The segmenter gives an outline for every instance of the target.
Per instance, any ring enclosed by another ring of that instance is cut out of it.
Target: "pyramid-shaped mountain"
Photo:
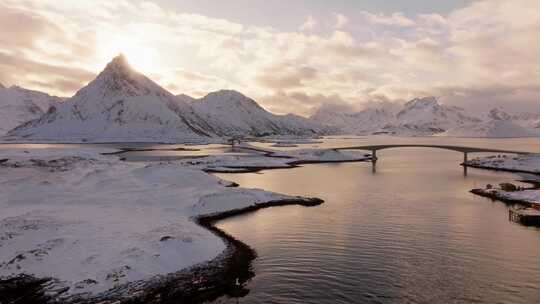
[[[87,85],[78,91],[75,95],[56,107],[51,107],[49,111],[40,118],[22,125],[13,130],[8,135],[39,140],[108,142],[106,141],[196,141],[211,135],[205,131],[204,124],[193,112],[190,106],[182,102],[173,95],[145,76],[132,69],[123,55],[119,55],[113,59],[99,75]]]

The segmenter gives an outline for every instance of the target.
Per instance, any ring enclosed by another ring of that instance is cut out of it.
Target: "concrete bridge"
[[[371,151],[372,157],[373,168],[375,171],[375,165],[377,161],[377,151],[386,149],[405,148],[427,148],[442,149],[454,151],[458,152],[463,153],[464,157],[463,164],[465,164],[468,160],[468,153],[490,153],[513,154],[529,154],[532,152],[527,152],[511,150],[507,150],[486,148],[481,148],[461,146],[447,145],[439,145],[417,144],[394,144],[392,145],[373,145],[357,146],[337,148],[334,150],[362,150]],[[467,167],[464,165],[465,175],[466,173]]]

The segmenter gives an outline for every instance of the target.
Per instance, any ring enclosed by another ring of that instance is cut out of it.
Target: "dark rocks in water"
[[[502,183],[499,185],[501,190],[508,192],[513,192],[518,191],[518,187],[511,183]]]
[[[8,159],[0,159],[0,164],[5,163],[10,160]]]
[[[162,242],[167,241],[173,238],[170,236],[164,236],[162,237],[161,237],[160,241]]]

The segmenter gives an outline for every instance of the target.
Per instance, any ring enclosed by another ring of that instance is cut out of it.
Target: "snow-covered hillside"
[[[395,116],[391,111],[384,109],[374,109],[370,108],[356,113],[348,113],[321,108],[311,116],[312,120],[325,124],[339,133],[354,134],[371,134],[381,129],[386,126],[395,122]]]
[[[243,135],[259,136],[280,135],[290,135],[311,136],[323,133],[321,125],[310,120],[293,114],[283,115],[276,115],[267,111],[252,99],[245,96],[237,91],[227,90],[223,90],[211,93],[204,97],[191,103],[197,115],[206,121],[210,127],[211,132],[220,136]],[[187,100],[185,94],[182,99]]]
[[[336,128],[342,133],[366,134],[383,133],[401,135],[433,135],[461,125],[480,122],[480,119],[467,114],[465,110],[459,107],[447,106],[439,103],[437,99],[433,97],[425,97],[411,100],[402,106],[395,114],[391,111],[384,109],[377,109],[369,108],[357,113],[344,113],[325,111],[318,111],[311,117]]]
[[[447,131],[443,135],[447,136],[464,137],[485,137],[498,138],[521,137],[532,137],[540,135],[540,130],[536,130],[533,128],[527,127],[525,122],[497,108],[490,111],[484,121],[478,123],[462,125]]]
[[[28,121],[39,118],[42,115],[48,110],[50,106],[54,105],[61,101],[61,99],[41,92],[29,90],[16,86],[14,86],[7,88],[0,84],[0,136],[19,125]]]
[[[397,125],[384,128],[386,130],[396,134],[429,135],[440,133],[455,127],[471,123],[477,123],[481,121],[478,118],[468,115],[464,109],[462,108],[440,104],[436,98],[432,97],[425,97],[411,100],[404,105],[402,110],[396,114]]]

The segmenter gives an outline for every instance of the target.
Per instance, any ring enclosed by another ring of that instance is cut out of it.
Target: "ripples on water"
[[[247,286],[252,292],[239,303],[540,303],[540,229],[524,227],[507,221],[507,206],[467,193],[471,188],[516,179],[515,175],[470,169],[466,178],[460,166],[462,155],[451,151],[407,148],[379,152],[378,172],[373,175],[369,163],[307,165],[298,169],[265,171],[258,174],[221,174],[220,177],[237,182],[243,187],[256,187],[283,193],[321,197],[327,201],[320,207],[308,208],[291,206],[268,209],[220,222],[219,227],[255,248],[260,256],[254,261],[255,277]],[[463,145],[498,147],[512,145],[512,149],[535,150],[539,144],[534,140],[469,140]],[[324,143],[331,146],[343,141]]]

